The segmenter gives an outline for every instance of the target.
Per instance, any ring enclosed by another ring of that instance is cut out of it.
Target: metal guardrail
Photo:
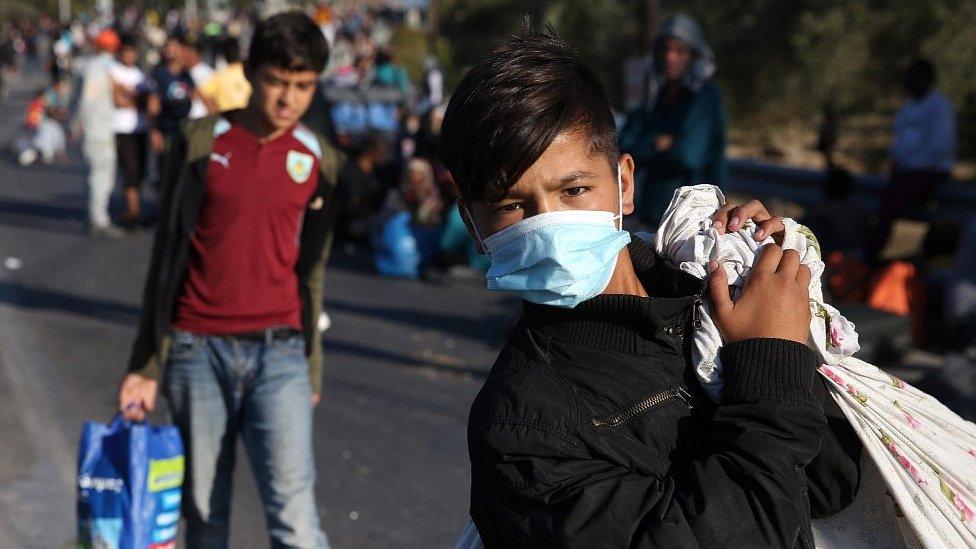
[[[803,205],[821,204],[824,172],[771,165],[749,160],[729,160],[729,191],[767,200],[773,198],[785,199]],[[926,221],[937,218],[964,223],[976,215],[976,182],[952,181],[940,187],[935,197],[929,204],[920,204],[906,213],[905,218]],[[853,198],[863,208],[870,212],[876,211],[889,184],[887,176],[873,175],[855,176],[856,188]]]
[[[363,88],[356,86],[347,87],[333,86],[323,86],[322,91],[327,100],[333,103],[347,102],[356,103],[400,103],[408,99],[400,90],[390,88],[376,87]]]

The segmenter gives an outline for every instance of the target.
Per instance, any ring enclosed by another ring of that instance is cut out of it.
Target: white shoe
[[[18,163],[22,166],[28,166],[32,164],[37,160],[38,156],[38,152],[33,148],[29,148],[22,151],[18,156]]]
[[[86,231],[88,237],[94,239],[119,239],[126,236],[126,232],[121,228],[113,224],[102,226],[89,224]]]
[[[332,323],[330,316],[323,310],[320,314],[318,318],[317,326],[320,332],[325,332],[331,327]]]

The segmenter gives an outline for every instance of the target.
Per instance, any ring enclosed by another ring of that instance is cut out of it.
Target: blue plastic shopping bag
[[[85,422],[79,448],[78,496],[77,507],[79,548],[159,549],[174,549],[180,513],[181,489],[184,476],[184,459],[182,442],[178,429],[171,425],[161,426],[125,421],[119,413],[110,424]]]

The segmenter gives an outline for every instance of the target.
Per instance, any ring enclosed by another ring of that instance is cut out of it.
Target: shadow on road
[[[57,204],[58,200],[50,202],[39,202],[32,200],[19,200],[11,198],[0,198],[0,218],[0,222],[6,221],[7,215],[22,215],[34,217],[42,217],[46,219],[55,219],[60,221],[83,219],[87,216],[84,206],[66,206]],[[70,197],[70,202],[79,202],[77,195],[69,195],[65,198]],[[84,197],[79,201],[84,204]]]
[[[380,348],[373,344],[360,344],[346,340],[332,339],[327,336],[323,346],[326,357],[336,354],[346,354],[354,356],[358,359],[367,359],[383,361],[392,366],[412,368],[428,368],[443,373],[466,376],[480,380],[487,377],[488,370],[483,366],[474,366],[465,364],[452,358],[441,355],[432,355],[428,357],[416,356]]]
[[[0,198],[0,225],[77,235],[80,234],[81,224],[86,218],[86,210],[82,207],[70,206],[7,198]]]
[[[121,324],[128,326],[135,326],[138,321],[140,311],[139,307],[106,300],[83,297],[53,290],[29,287],[24,285],[0,280],[0,302],[8,303],[24,309],[36,309],[59,310],[65,312],[94,318],[99,320]]]
[[[326,299],[326,311],[338,311],[374,317],[419,329],[428,329],[446,332],[465,337],[490,343],[500,343],[514,324],[515,314],[508,312],[497,314],[482,314],[471,317],[460,316],[424,309],[409,309],[344,302],[331,299]]]

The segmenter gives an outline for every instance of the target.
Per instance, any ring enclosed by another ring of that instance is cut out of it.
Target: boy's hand
[[[118,395],[119,410],[122,412],[124,419],[139,421],[145,420],[146,413],[154,411],[158,384],[156,380],[134,373],[130,373],[125,375],[120,384]]]
[[[719,263],[713,261],[708,264],[709,273],[708,281],[714,320],[725,342],[729,343],[754,338],[773,338],[784,339],[806,344],[808,340],[810,317],[808,289],[811,277],[810,269],[801,264],[798,252],[794,250],[784,250],[776,244],[768,244],[762,248],[760,257],[756,261],[740,296],[736,302],[731,301],[725,270]]]
[[[782,238],[785,227],[782,221],[782,216],[772,216],[763,204],[757,200],[753,199],[741,205],[727,202],[712,215],[713,226],[720,234],[740,230],[746,220],[751,219],[758,225],[753,237],[759,242],[771,234],[778,244],[782,244]]]

